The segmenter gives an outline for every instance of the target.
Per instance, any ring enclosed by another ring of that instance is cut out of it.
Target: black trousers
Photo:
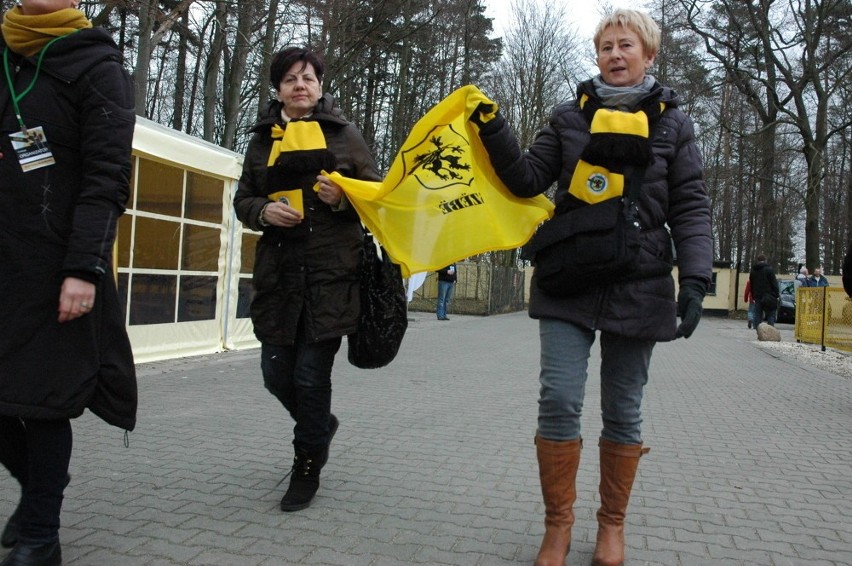
[[[331,374],[335,356],[341,345],[342,338],[338,337],[310,344],[304,340],[304,334],[300,333],[294,346],[285,347],[262,343],[261,364],[265,387],[280,401],[295,421],[293,445],[298,450],[310,453],[320,452],[328,446],[329,439],[332,390]]]
[[[48,420],[34,420],[0,416],[0,461],[20,484],[22,492],[19,508],[20,512],[18,519],[20,540],[39,542],[50,542],[58,540],[63,493],[69,479],[68,474],[73,441],[70,419]]]

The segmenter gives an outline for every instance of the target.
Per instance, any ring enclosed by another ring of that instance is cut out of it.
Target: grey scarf
[[[606,84],[602,79],[600,74],[593,79],[593,85],[596,93],[604,107],[627,111],[632,111],[641,100],[650,92],[656,81],[653,76],[646,75],[642,83],[636,86],[624,87],[616,87]]]

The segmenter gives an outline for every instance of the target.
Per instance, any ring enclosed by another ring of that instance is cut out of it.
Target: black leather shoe
[[[18,537],[18,519],[20,511],[20,503],[8,520],[0,538],[0,546],[7,548],[12,548],[17,543]]]
[[[10,553],[0,564],[0,566],[61,566],[62,560],[60,543],[57,541],[50,543],[31,543],[22,541],[18,541]]]

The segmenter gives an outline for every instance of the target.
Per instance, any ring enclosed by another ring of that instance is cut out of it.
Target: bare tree
[[[186,33],[180,35],[178,42],[177,62],[177,66],[175,74],[175,85],[174,108],[172,123],[172,127],[178,130],[183,130],[183,116],[185,104],[187,79],[186,81],[188,49],[189,41]],[[188,29],[189,19],[189,11],[187,10],[181,15],[182,27]]]
[[[246,73],[245,63],[248,59],[249,52],[254,40],[252,32],[256,22],[255,15],[262,10],[262,0],[243,0],[240,5],[233,51],[231,54],[227,42],[225,46],[225,62],[226,66],[224,78],[223,116],[224,126],[220,142],[223,147],[230,149],[234,147],[236,129],[241,108],[240,101],[243,78]]]
[[[532,141],[536,132],[545,124],[552,109],[558,103],[572,98],[578,83],[589,75],[580,65],[583,51],[576,31],[567,27],[564,6],[552,0],[540,3],[529,0],[515,0],[512,5],[512,23],[503,39],[503,55],[484,84],[488,93],[498,104],[517,135],[522,147],[528,146]]]
[[[184,0],[178,3],[167,13],[161,12],[159,2],[152,0],[140,0],[136,5],[139,20],[138,39],[134,77],[137,114],[143,116],[152,114],[146,110],[150,107],[144,102],[152,99],[148,97],[149,82],[149,71],[155,46],[180,18],[181,13],[187,10],[194,0]]]
[[[793,128],[801,143],[800,150],[807,164],[804,199],[806,264],[810,267],[819,265],[821,256],[819,242],[819,205],[825,153],[829,140],[851,124],[847,121],[830,128],[828,118],[831,101],[840,85],[849,81],[849,69],[840,76],[832,75],[838,64],[851,56],[852,46],[848,33],[842,33],[842,21],[848,21],[851,8],[847,0],[789,0],[782,2],[771,0],[679,0],[686,10],[690,27],[703,38],[706,50],[726,72],[726,77],[745,97],[761,118],[762,128],[756,133],[762,154],[759,176],[763,235],[756,243],[778,262],[783,249],[777,235],[787,233],[779,224],[784,217],[778,209],[775,193],[778,170],[777,155],[778,126],[785,123]]]
[[[158,2],[154,0],[144,0],[139,2],[139,34],[134,80],[136,107],[136,113],[141,116],[145,116],[147,107],[145,103],[148,99],[148,81],[151,58],[153,47],[152,33],[155,20],[155,13],[158,9]]]
[[[515,0],[512,5],[512,23],[503,39],[504,50],[500,61],[493,67],[492,74],[483,82],[486,92],[496,103],[513,128],[522,147],[529,147],[536,133],[545,125],[554,105],[572,98],[577,85],[587,74],[580,65],[583,52],[576,32],[566,26],[564,6],[551,0],[540,4],[531,0]],[[518,249],[491,253],[492,262],[498,265],[513,266],[518,264]]]
[[[258,117],[266,107],[269,100],[270,89],[263,86],[269,74],[273,53],[275,48],[276,30],[278,20],[279,6],[279,0],[270,0],[269,4],[266,11],[266,24],[262,44],[262,52],[261,67],[258,73],[260,83],[258,90]]]
[[[205,65],[203,97],[204,101],[203,114],[203,132],[202,136],[206,141],[214,142],[217,128],[216,120],[218,107],[219,92],[221,87],[220,79],[220,65],[226,40],[228,9],[227,1],[217,0],[215,4],[215,10],[211,17],[213,23],[211,32],[212,36],[209,46]]]

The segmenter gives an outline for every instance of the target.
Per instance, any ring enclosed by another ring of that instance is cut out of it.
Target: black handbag
[[[348,359],[351,364],[361,369],[373,369],[386,366],[395,358],[407,329],[407,297],[399,265],[392,262],[387,254],[382,251],[381,256],[372,235],[365,232],[359,267],[361,309],[356,332],[348,336]]]
[[[569,296],[584,292],[596,286],[628,280],[638,275],[640,264],[640,226],[636,204],[644,177],[645,168],[637,168],[630,178],[628,194],[598,203],[581,207],[558,215],[543,224],[522,251],[521,258],[532,262],[535,267],[536,286],[546,293],[555,296]]]

